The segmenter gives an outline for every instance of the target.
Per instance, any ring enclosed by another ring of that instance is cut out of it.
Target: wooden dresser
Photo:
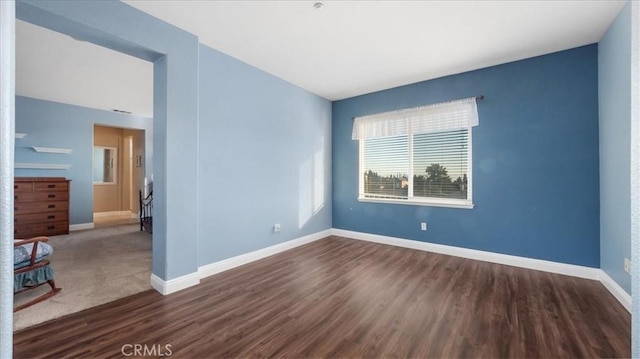
[[[30,238],[36,236],[49,236],[69,233],[69,198],[70,180],[60,177],[15,177],[14,182],[14,238]]]

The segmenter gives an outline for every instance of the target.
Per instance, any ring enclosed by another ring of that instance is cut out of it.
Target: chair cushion
[[[22,268],[29,265],[30,261],[31,252],[32,252],[34,243],[29,243],[14,247],[14,269]],[[36,255],[36,263],[53,253],[53,247],[47,243],[42,242],[38,242],[38,245]],[[14,241],[18,242],[21,240],[16,240]]]

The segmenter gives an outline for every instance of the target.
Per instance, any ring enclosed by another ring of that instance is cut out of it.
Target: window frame
[[[118,148],[111,146],[107,146],[93,145],[92,168],[92,175],[93,185],[104,185],[109,186],[114,185],[118,185]],[[103,179],[100,181],[96,181],[96,171],[103,170],[104,170],[104,165],[103,163],[96,163],[96,158],[95,154],[96,150],[107,151],[112,151],[110,167],[112,171],[111,175],[112,179],[111,181],[105,181],[105,175],[104,171],[103,171],[102,176]]]
[[[409,166],[408,181],[408,190],[407,199],[387,198],[376,198],[368,197],[364,192],[364,148],[366,139],[358,140],[358,201],[363,202],[410,205],[468,209],[474,209],[473,196],[473,148],[472,144],[473,130],[471,126],[467,127],[468,135],[468,141],[467,145],[468,149],[467,164],[468,171],[467,178],[467,199],[437,198],[439,197],[417,197],[413,196],[413,179],[414,175],[413,168],[414,159],[413,138],[414,134],[413,129],[409,125],[408,134],[408,162]],[[442,133],[448,131],[438,131]]]

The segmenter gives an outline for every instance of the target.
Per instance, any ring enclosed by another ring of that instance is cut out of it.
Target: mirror
[[[116,184],[117,153],[117,149],[113,147],[94,146],[93,153],[93,182],[97,184]]]

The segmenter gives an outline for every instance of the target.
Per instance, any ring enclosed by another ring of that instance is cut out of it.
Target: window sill
[[[362,202],[378,203],[391,204],[412,205],[419,206],[442,207],[448,208],[471,209],[475,208],[473,204],[454,203],[450,203],[427,201],[404,200],[398,199],[391,199],[371,198],[367,198],[359,197],[357,201]]]

